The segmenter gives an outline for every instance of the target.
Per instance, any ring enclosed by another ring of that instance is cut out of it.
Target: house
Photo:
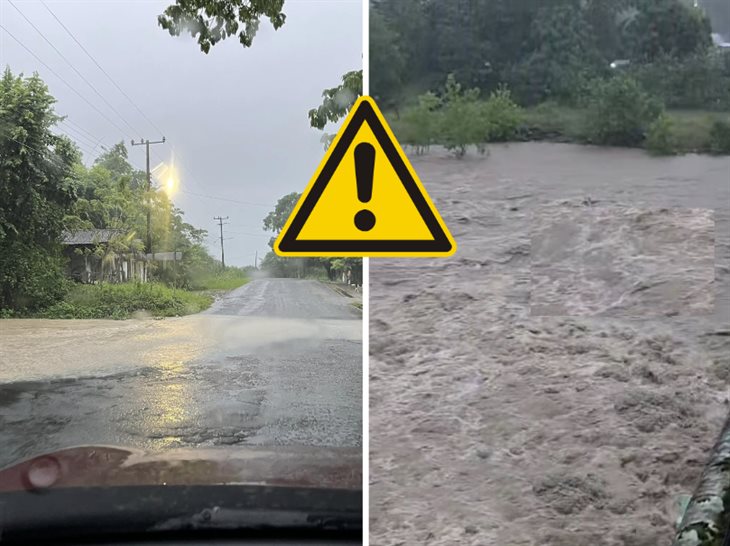
[[[126,244],[125,233],[121,230],[107,229],[84,230],[68,231],[63,234],[62,243],[64,256],[68,258],[67,275],[78,282],[87,283],[110,282],[125,282],[135,280],[145,282],[147,278],[147,260],[143,252],[134,249],[141,247],[141,241],[135,240],[130,244]]]

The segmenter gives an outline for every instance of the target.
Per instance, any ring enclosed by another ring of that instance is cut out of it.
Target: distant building
[[[124,233],[120,230],[108,229],[93,229],[64,232],[62,240],[63,253],[68,259],[67,274],[71,279],[84,283],[142,281],[147,282],[147,259],[144,253],[133,250],[119,250],[119,245],[114,244],[115,239],[123,237]]]
[[[724,49],[730,49],[730,44],[721,34],[717,33],[712,33],[712,38],[713,44],[717,47]]]

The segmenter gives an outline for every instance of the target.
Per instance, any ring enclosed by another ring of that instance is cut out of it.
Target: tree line
[[[180,251],[183,257],[177,268],[158,269],[152,262],[148,267],[148,277],[176,287],[194,288],[199,277],[219,270],[219,263],[207,253],[204,243],[207,232],[184,221],[183,213],[162,191],[147,191],[145,172],[134,169],[128,161],[127,149],[122,142],[102,153],[89,168],[82,164],[80,151],[69,138],[55,134],[52,129],[63,118],[54,112],[54,99],[39,76],[13,75],[8,67],[0,80],[0,309],[31,311],[46,307],[59,300],[69,288],[61,244],[64,233],[88,229],[110,229],[115,234],[108,243],[90,250],[102,263],[102,268],[113,262],[114,255],[145,251],[143,241],[146,230],[147,206],[151,211],[151,231],[153,248],[158,251]]]
[[[456,0],[448,2],[433,0],[372,0],[370,32],[372,76],[371,91],[386,107],[400,107],[419,92],[440,87],[451,72],[460,83],[489,93],[506,84],[519,104],[531,105],[550,100],[574,103],[584,96],[590,80],[612,75],[611,63],[616,60],[630,60],[630,73],[669,106],[730,110],[730,61],[712,55],[711,24],[706,11],[682,0],[500,0]],[[728,12],[723,0],[704,0],[713,13]]]
[[[536,0],[456,0],[447,3],[434,0],[373,0],[370,20],[371,92],[393,115],[392,125],[401,142],[421,152],[436,142],[462,156],[471,144],[484,154],[487,142],[549,138],[598,144],[641,146],[660,154],[684,152],[730,153],[730,75],[730,52],[713,46],[711,24],[705,8],[683,0]],[[679,131],[671,110],[698,110],[696,129]],[[715,0],[709,0],[706,5],[718,11]]]

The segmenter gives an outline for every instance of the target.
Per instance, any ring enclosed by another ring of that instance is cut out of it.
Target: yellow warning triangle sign
[[[306,189],[296,205],[275,243],[274,250],[279,256],[320,257],[436,257],[452,255],[456,250],[456,244],[373,99],[363,95],[357,100]]]

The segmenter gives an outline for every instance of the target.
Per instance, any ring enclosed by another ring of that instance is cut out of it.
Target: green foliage
[[[711,44],[711,24],[702,10],[688,5],[678,0],[636,0],[637,14],[627,22],[625,35],[629,53],[628,58],[650,62],[667,56],[681,58],[698,53],[706,53]]]
[[[583,10],[579,9],[574,5],[557,3],[541,7],[533,20],[529,43],[530,52],[515,63],[508,80],[523,103],[530,104],[549,99],[574,102],[590,78],[600,75],[604,63],[598,51],[595,36]]]
[[[362,93],[362,70],[347,72],[342,78],[342,84],[336,87],[324,90],[322,94],[323,98],[322,104],[316,108],[312,109],[308,112],[311,127],[322,130],[325,128],[328,123],[335,123],[347,115],[357,99]],[[325,134],[322,139],[326,149],[334,138],[334,135]]]
[[[10,258],[0,260],[0,285],[5,293],[4,300],[0,308],[5,308],[23,312],[32,311],[52,304],[62,298],[69,286],[69,282],[64,276],[64,263],[57,248],[51,249],[30,243],[17,240],[0,246],[0,256]]]
[[[0,308],[19,309],[35,309],[56,299],[62,292],[62,266],[58,244],[65,220],[76,198],[76,173],[74,166],[79,160],[79,153],[68,139],[55,136],[50,129],[60,119],[53,111],[54,100],[37,74],[28,78],[13,76],[7,68],[0,80],[0,258]]]
[[[648,92],[662,100],[668,108],[691,108],[724,111],[730,110],[730,52],[718,52],[708,54],[694,54],[681,58],[668,57],[656,58],[653,63],[635,65],[629,68],[628,73],[638,81]]]
[[[378,101],[381,108],[394,106],[400,97],[399,91],[402,85],[403,72],[405,68],[405,60],[399,44],[400,36],[388,23],[378,11],[373,11],[370,17],[370,38],[372,45],[370,49],[370,64],[377,69],[370,72],[370,94]]]
[[[662,114],[662,105],[646,93],[636,81],[627,77],[620,76],[605,80],[595,80],[591,88],[590,107],[591,116],[590,125],[590,132],[594,142],[602,144],[624,146],[637,146],[643,142],[650,125]]]
[[[474,145],[483,154],[485,150],[485,142],[508,141],[515,138],[522,120],[522,110],[512,99],[510,91],[505,86],[501,86],[484,101],[480,100],[478,89],[464,90],[452,74],[448,76],[441,100],[434,93],[428,92],[418,97],[418,104],[406,110],[396,129],[402,143],[414,146],[417,154],[425,153],[433,142],[442,144],[448,149],[453,151],[457,157],[463,157],[468,147]]]
[[[729,79],[718,55],[710,49],[710,27],[702,9],[695,8],[686,0],[457,0],[447,2],[436,0],[372,0],[371,5],[371,60],[377,59],[378,68],[388,64],[387,55],[394,55],[394,66],[405,60],[399,87],[396,78],[389,78],[389,83],[376,88],[380,101],[398,111],[398,105],[410,103],[406,91],[413,95],[434,87],[451,73],[464,85],[489,93],[506,83],[519,104],[528,107],[547,100],[578,107],[589,94],[591,80],[608,76],[610,62],[619,59],[631,59],[631,75],[637,78],[647,91],[665,101],[668,106],[728,110]],[[702,0],[701,4],[717,19],[729,20],[726,0]],[[386,30],[375,31],[379,25]]]
[[[279,29],[285,22],[286,16],[282,11],[285,0],[177,0],[176,3],[166,8],[163,14],[158,17],[158,24],[173,36],[177,36],[187,31],[192,37],[196,37],[201,50],[207,54],[212,46],[228,37],[238,34],[239,41],[243,47],[250,47],[257,32],[262,18],[267,17],[275,29]]]
[[[513,140],[516,136],[519,127],[522,121],[522,109],[513,101],[510,90],[505,86],[500,86],[496,91],[492,92],[488,99],[481,106],[481,118],[486,126],[486,133],[488,142],[503,142]]]
[[[302,195],[296,192],[292,192],[279,199],[276,204],[274,210],[269,213],[263,220],[263,226],[264,230],[274,232],[277,234],[282,230],[286,222],[290,216],[296,204]],[[273,247],[276,237],[272,237],[269,242],[269,246],[273,249]]]
[[[663,113],[650,125],[646,140],[646,147],[649,152],[655,155],[671,155],[675,154],[677,149],[676,138],[674,132],[674,124],[671,118],[667,115]]]
[[[710,148],[713,153],[724,154],[730,154],[730,120],[722,121],[724,120],[716,120],[713,124],[710,133]]]
[[[128,318],[139,312],[149,314],[155,317],[180,316],[199,312],[210,306],[213,299],[209,296],[171,288],[159,283],[124,283],[126,284],[75,285],[63,300],[34,315],[42,318],[119,319]]]
[[[482,122],[479,98],[479,90],[475,88],[466,90],[457,82],[452,73],[447,78],[443,96],[443,114],[441,120],[440,138],[444,146],[460,158],[465,155],[468,146],[473,145],[480,147],[487,141],[488,137],[487,129]]]
[[[440,100],[434,93],[428,92],[419,96],[417,105],[406,110],[403,115],[402,131],[398,138],[401,143],[414,146],[418,155],[427,151],[431,144],[438,140],[442,123],[441,114],[438,110],[440,106]]]
[[[210,271],[206,271],[198,275],[192,275],[188,287],[190,290],[232,290],[241,286],[250,281],[249,273],[245,268],[227,266],[225,270],[219,270],[215,272]]]

